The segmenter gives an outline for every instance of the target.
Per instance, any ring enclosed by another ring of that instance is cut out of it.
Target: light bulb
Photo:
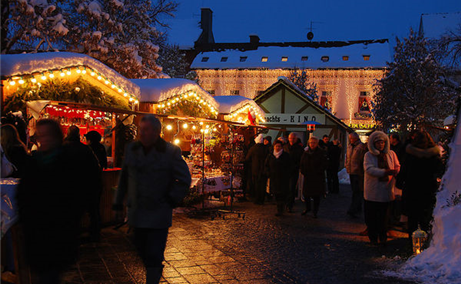
[[[179,139],[175,139],[174,142],[174,144],[178,145],[180,142],[180,140]]]
[[[183,126],[184,129],[187,129],[188,128],[188,124],[186,123],[184,123]]]
[[[172,128],[172,125],[167,125],[166,128],[168,130],[172,130],[173,126]]]
[[[16,84],[15,81],[10,81],[10,85],[12,85],[12,86]]]
[[[32,78],[31,81],[32,83],[36,83],[38,81],[34,78]]]

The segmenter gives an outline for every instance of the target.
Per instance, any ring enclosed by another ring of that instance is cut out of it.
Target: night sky
[[[306,41],[306,34],[310,31],[311,21],[314,35],[314,41],[337,40],[353,40],[387,38],[393,40],[396,36],[403,37],[407,35],[410,27],[418,30],[421,14],[434,13],[461,12],[461,0],[395,0],[379,1],[359,0],[355,1],[335,0],[312,1],[248,0],[176,0],[180,4],[175,18],[166,20],[172,26],[169,31],[170,37],[170,42],[182,45],[190,45],[199,35],[198,23],[200,19],[200,7],[207,7],[213,9],[213,31],[216,42],[245,42],[249,40],[249,34],[258,34],[262,42],[287,41]]]

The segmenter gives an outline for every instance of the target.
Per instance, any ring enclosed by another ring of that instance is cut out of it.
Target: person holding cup
[[[379,240],[380,245],[385,245],[387,240],[387,212],[390,202],[394,200],[395,177],[400,170],[400,164],[396,154],[391,150],[388,136],[383,131],[376,131],[370,135],[368,143],[369,152],[365,153],[364,161],[365,179],[364,183],[365,215],[365,222],[368,228],[368,236],[372,245],[377,245]]]

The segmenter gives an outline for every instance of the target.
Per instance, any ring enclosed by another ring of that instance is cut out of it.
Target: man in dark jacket
[[[124,199],[127,195],[128,219],[128,224],[134,228],[135,244],[146,268],[146,284],[158,283],[162,275],[164,254],[169,228],[172,224],[172,216],[173,208],[177,206],[186,195],[191,183],[191,176],[187,165],[181,155],[181,148],[167,142],[160,137],[161,123],[154,115],[145,115],[140,122],[140,139],[127,146],[115,202],[113,208],[118,211],[122,211]]]
[[[311,209],[310,199],[312,198],[314,202],[313,215],[315,219],[317,216],[321,197],[325,195],[325,171],[328,163],[325,151],[318,147],[319,139],[315,137],[311,137],[308,142],[309,149],[303,153],[300,163],[300,168],[301,172],[304,176],[303,189],[303,193],[305,200],[306,209],[302,213],[302,215],[306,215]]]
[[[264,163],[266,158],[268,154],[268,149],[263,143],[263,135],[259,134],[255,139],[255,146],[251,147],[246,157],[245,161],[251,163],[251,167],[253,191],[255,195],[255,203],[260,205],[264,204],[266,188],[267,178],[264,173]]]
[[[83,176],[86,184],[81,190],[85,192],[86,199],[84,204],[90,216],[90,240],[96,242],[100,241],[100,231],[101,227],[100,214],[100,198],[102,190],[102,182],[101,169],[98,161],[96,157],[88,146],[80,142],[80,135],[79,128],[74,125],[69,128],[64,143],[64,147],[76,157],[75,163],[77,163],[83,172],[81,176]]]
[[[299,143],[299,139],[296,134],[297,133],[291,132],[288,137],[288,142],[290,143],[284,145],[284,151],[289,154],[291,162],[289,184],[289,189],[287,197],[287,209],[291,214],[293,207],[297,193],[297,187],[299,175],[299,171],[301,156],[303,155],[304,151],[301,143]]]
[[[342,150],[340,146],[339,140],[336,139],[331,142],[327,144],[327,149],[328,165],[326,173],[327,173],[327,181],[328,189],[329,193],[338,194],[339,192],[339,185],[338,172],[340,164],[340,158]]]

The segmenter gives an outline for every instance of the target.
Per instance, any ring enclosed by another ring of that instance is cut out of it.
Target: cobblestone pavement
[[[218,218],[212,220],[209,215],[198,214],[193,216],[182,213],[175,214],[173,226],[170,231],[165,257],[165,266],[163,283],[316,283],[413,283],[406,281],[385,277],[377,272],[388,268],[389,263],[396,263],[389,260],[403,251],[406,245],[405,234],[391,230],[393,237],[386,248],[369,247],[366,238],[357,234],[364,229],[363,218],[352,219],[345,214],[350,200],[350,187],[341,185],[341,195],[330,195],[321,202],[318,220],[309,216],[301,216],[302,204],[298,201],[293,212],[281,217],[275,217],[275,203],[269,202],[262,206],[247,202],[235,203],[233,209],[246,213],[244,219],[234,215],[224,215],[226,219]],[[144,283],[144,269],[126,233],[127,227],[115,230],[111,227],[104,229],[101,243],[82,245],[80,262],[64,275],[65,283],[118,283]]]

